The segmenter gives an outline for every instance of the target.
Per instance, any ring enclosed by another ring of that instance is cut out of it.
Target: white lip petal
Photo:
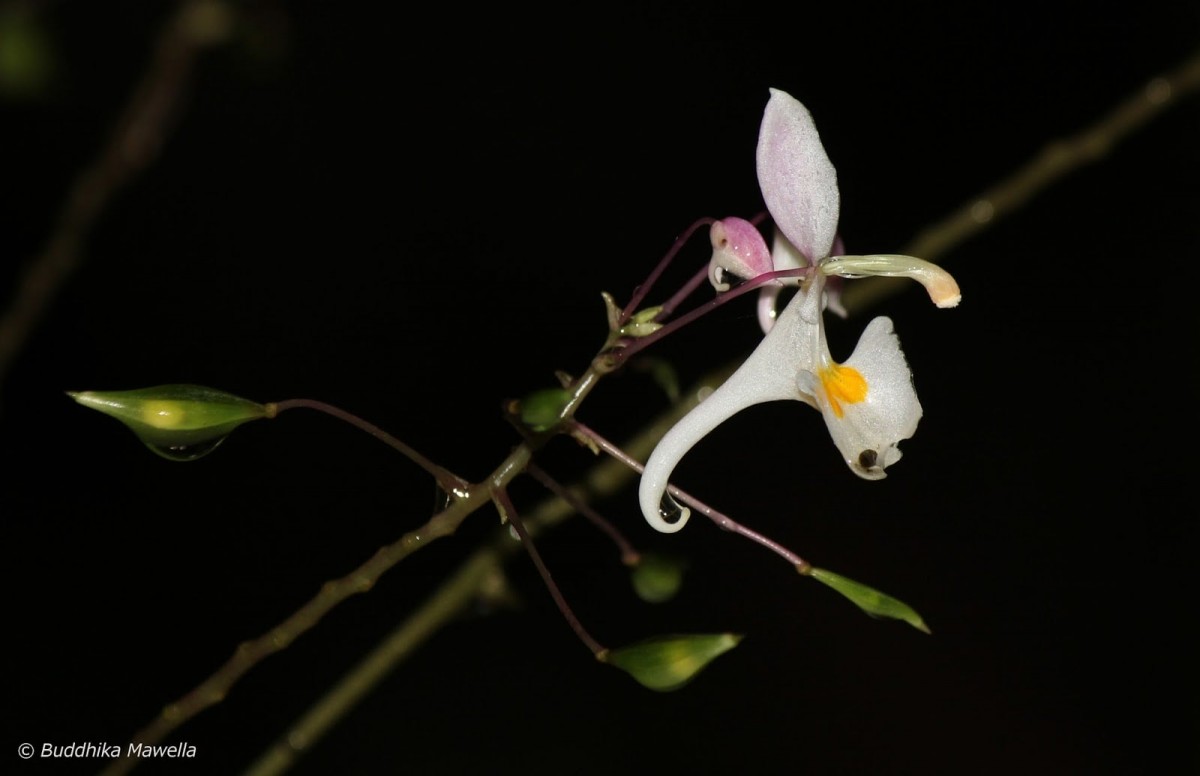
[[[771,88],[771,95],[764,113],[757,149],[758,178],[765,203],[779,229],[811,263],[828,255],[836,234],[840,205],[835,169],[826,154],[811,116],[801,103],[783,91]]]
[[[860,402],[839,404],[842,413],[839,417],[815,373],[807,373],[800,375],[800,389],[813,392],[832,438],[850,469],[864,479],[881,479],[886,476],[885,469],[900,458],[899,442],[912,436],[922,415],[922,409],[913,386],[911,374],[889,318],[880,316],[872,320],[862,335],[854,352],[844,365],[858,371],[867,383],[866,398]]]

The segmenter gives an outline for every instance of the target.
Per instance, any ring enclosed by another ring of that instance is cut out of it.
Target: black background
[[[602,289],[624,298],[694,218],[759,212],[753,150],[768,86],[787,89],[810,107],[841,180],[843,233],[852,252],[891,252],[1058,138],[1074,133],[1193,51],[1200,18],[1187,4],[946,7],[922,11],[796,5],[785,14],[760,5],[473,10],[450,4],[404,13],[358,4],[253,5],[252,34],[202,58],[177,125],[152,168],[118,196],[85,246],[86,257],[2,386],[0,507],[7,591],[6,772],[91,772],[97,764],[17,760],[16,743],[120,742],[223,662],[238,642],[266,631],[318,590],[427,517],[434,497],[429,479],[386,448],[329,418],[299,413],[239,430],[218,453],[188,466],[155,458],[114,422],[74,405],[61,392],[192,381],[260,400],[322,398],[374,421],[463,476],[482,479],[517,439],[498,414],[502,400],[553,382],[553,369],[582,370],[603,338]],[[1194,610],[1195,319],[1200,115],[1195,97],[943,259],[965,292],[959,310],[936,311],[917,287],[872,309],[895,319],[926,414],[886,482],[860,482],[841,465],[817,414],[794,402],[753,408],[722,427],[683,462],[675,481],[820,565],[872,584],[915,605],[935,635],[872,619],[762,550],[699,521],[668,538],[643,525],[632,487],[601,507],[638,545],[687,556],[689,579],[677,602],[654,608],[635,599],[611,543],[576,520],[539,546],[577,613],[600,640],[614,646],[660,632],[737,630],[747,639],[680,693],[654,694],[589,659],[523,557],[508,566],[519,608],[462,617],[432,638],[303,761],[297,773],[1164,773],[1194,772],[1197,764]],[[39,102],[4,105],[3,288],[44,242],[74,173],[99,150],[168,10],[154,3],[50,3],[43,12],[62,58],[53,90]],[[227,701],[178,731],[200,754],[143,771],[236,773],[438,585],[496,524],[484,510],[457,535],[417,554],[240,683]],[[746,301],[665,341],[659,350],[688,379],[754,346],[753,306]],[[624,438],[667,404],[644,375],[611,378],[586,403],[580,418],[614,439]],[[583,470],[589,455],[557,441],[541,461],[564,480]],[[835,356],[845,356],[866,319],[829,324]],[[682,254],[676,285],[708,257],[702,238]],[[531,505],[539,491],[522,484],[513,497]]]

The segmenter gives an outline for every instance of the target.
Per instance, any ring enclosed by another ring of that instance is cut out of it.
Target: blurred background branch
[[[183,105],[198,57],[203,51],[228,39],[234,22],[234,9],[221,0],[182,0],[153,43],[151,58],[143,75],[120,112],[109,137],[92,162],[78,174],[68,190],[52,230],[41,251],[27,263],[0,318],[0,387],[31,333],[49,311],[61,286],[86,258],[87,237],[121,189],[152,163],[168,140]]]

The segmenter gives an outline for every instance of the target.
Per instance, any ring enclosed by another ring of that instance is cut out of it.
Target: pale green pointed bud
[[[928,635],[931,631],[917,612],[905,603],[863,584],[820,568],[812,567],[805,573],[826,585],[839,592],[871,616],[901,620]]]
[[[646,337],[662,328],[663,324],[654,320],[662,311],[662,306],[655,306],[641,310],[634,314],[626,324],[620,328],[619,333],[624,336],[634,338]]]
[[[641,600],[650,603],[663,603],[673,598],[681,587],[686,564],[680,560],[652,553],[642,554],[638,564],[631,570],[631,579],[635,592]]]
[[[656,637],[634,645],[600,653],[599,659],[626,672],[642,685],[652,690],[665,692],[680,688],[692,679],[714,659],[737,645],[743,636],[725,633],[664,636]]]
[[[549,388],[532,392],[520,401],[519,417],[523,424],[536,432],[547,431],[560,421],[563,411],[571,399],[571,392],[561,388]]]
[[[619,330],[620,335],[632,338],[639,338],[651,335],[662,328],[663,324],[653,321],[637,323],[628,323]]]
[[[662,305],[642,309],[631,316],[631,322],[639,324],[653,321],[662,311]]]
[[[78,403],[113,417],[125,424],[154,452],[171,460],[193,460],[213,451],[238,425],[268,416],[268,407],[221,391],[197,385],[176,384],[126,391],[101,391],[67,392]]]

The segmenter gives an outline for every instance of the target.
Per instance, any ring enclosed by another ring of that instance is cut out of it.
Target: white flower
[[[910,277],[923,284],[938,307],[952,307],[961,297],[953,278],[935,265],[905,255],[829,256],[836,239],[840,201],[835,172],[824,151],[810,115],[803,105],[782,91],[772,90],[761,127],[757,155],[758,176],[764,199],[778,230],[774,252],[768,252],[760,234],[748,223],[736,218],[717,222],[711,234],[714,250],[709,276],[718,291],[728,289],[726,273],[748,278],[773,270],[809,268],[797,281],[800,290],[774,321],[774,290],[760,306],[760,320],[767,333],[757,349],[724,384],[666,433],[647,462],[638,493],[644,516],[659,532],[678,532],[691,514],[672,502],[663,503],[670,475],[687,451],[722,422],[742,409],[762,402],[791,399],[804,402],[821,411],[837,449],[853,472],[866,479],[883,479],[886,468],[900,459],[899,442],[912,436],[923,412],[890,318],[879,316],[869,323],[852,355],[843,364],[832,360],[823,327],[827,275],[850,278],[875,275]]]

